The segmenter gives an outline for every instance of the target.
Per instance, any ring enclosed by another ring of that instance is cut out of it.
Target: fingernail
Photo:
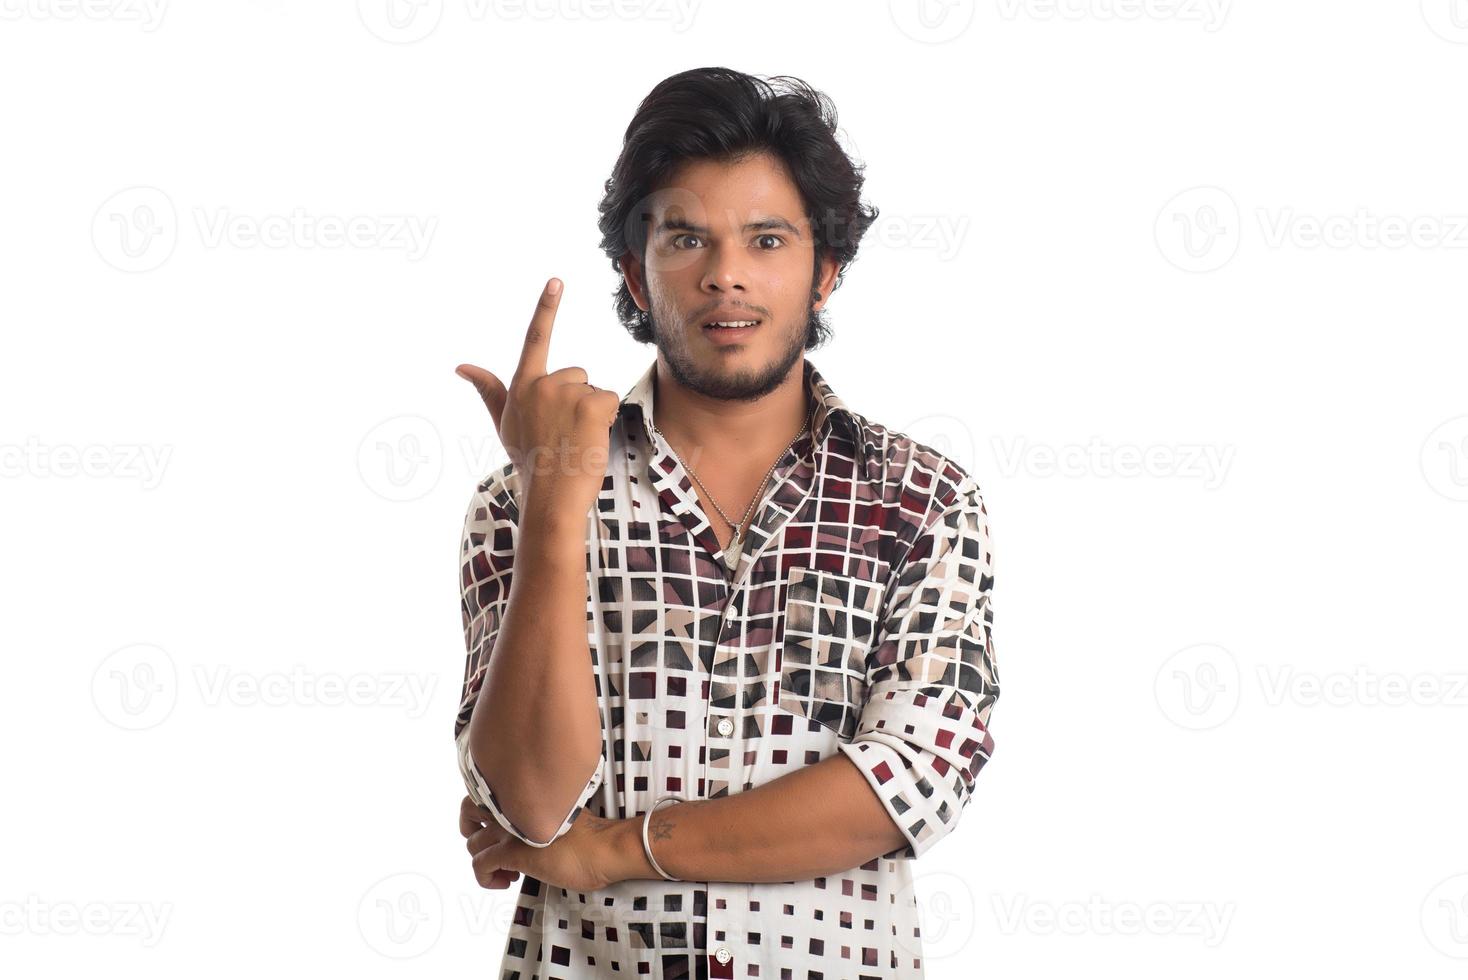
[[[462,369],[456,367],[455,372],[458,376],[467,380],[469,379]]]
[[[560,280],[552,277],[547,286],[547,293],[550,295],[556,295],[560,292],[562,284]]]

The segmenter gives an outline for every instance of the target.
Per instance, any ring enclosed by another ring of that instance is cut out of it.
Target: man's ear
[[[820,299],[812,304],[814,310],[820,310],[829,302],[839,268],[838,262],[834,254],[827,249],[820,263],[818,276],[813,286],[813,291],[819,294]]]
[[[620,256],[619,263],[627,287],[636,304],[642,311],[647,312],[649,308],[646,295],[646,286],[644,276],[644,267],[637,257],[628,252]]]

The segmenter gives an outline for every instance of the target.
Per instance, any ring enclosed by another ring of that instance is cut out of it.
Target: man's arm
[[[498,479],[471,502],[464,533],[461,584],[468,661],[456,736],[462,770],[471,798],[494,813],[503,827],[531,846],[547,846],[568,830],[576,811],[600,786],[604,756],[602,723],[593,680],[587,633],[586,524],[530,505],[520,513]]]
[[[883,604],[880,639],[867,658],[868,691],[855,735],[830,758],[733,796],[675,804],[655,812],[649,820],[648,841],[658,862],[674,877],[711,881],[793,881],[849,869],[878,857],[916,859],[952,831],[971,797],[976,776],[994,750],[988,724],[1000,690],[992,633],[993,562],[986,511],[977,485],[965,475],[956,497],[916,536]],[[615,828],[614,870],[632,877],[658,877],[642,853],[640,817]]]
[[[867,657],[867,694],[854,737],[836,747],[856,765],[906,838],[905,846],[887,857],[919,858],[954,830],[973,793],[976,777],[994,751],[989,722],[1000,691],[992,627],[993,560],[987,512],[976,482],[965,473],[959,481],[956,496],[915,538],[883,601],[879,641]]]
[[[659,864],[671,876],[685,880],[739,882],[782,882],[802,880],[846,871],[902,847],[906,840],[853,762],[838,754],[748,790],[712,800],[695,800],[663,806],[649,818],[648,841]],[[646,859],[641,838],[642,816],[618,821],[608,837],[609,869],[615,881],[639,878],[661,878]]]

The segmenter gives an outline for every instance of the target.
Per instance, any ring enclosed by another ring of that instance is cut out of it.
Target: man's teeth
[[[712,322],[707,326],[724,327],[742,327],[755,325],[758,321],[750,320],[743,320],[741,321],[718,321]]]

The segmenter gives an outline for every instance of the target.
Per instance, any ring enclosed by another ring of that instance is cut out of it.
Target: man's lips
[[[701,319],[701,326],[710,329],[716,329],[712,326],[718,322],[730,322],[753,321],[756,327],[763,322],[763,318],[747,309],[727,309],[717,310]]]
[[[735,344],[740,343],[751,337],[762,325],[762,321],[756,320],[753,325],[737,327],[720,327],[705,323],[702,327],[702,331],[709,340],[716,344]]]

